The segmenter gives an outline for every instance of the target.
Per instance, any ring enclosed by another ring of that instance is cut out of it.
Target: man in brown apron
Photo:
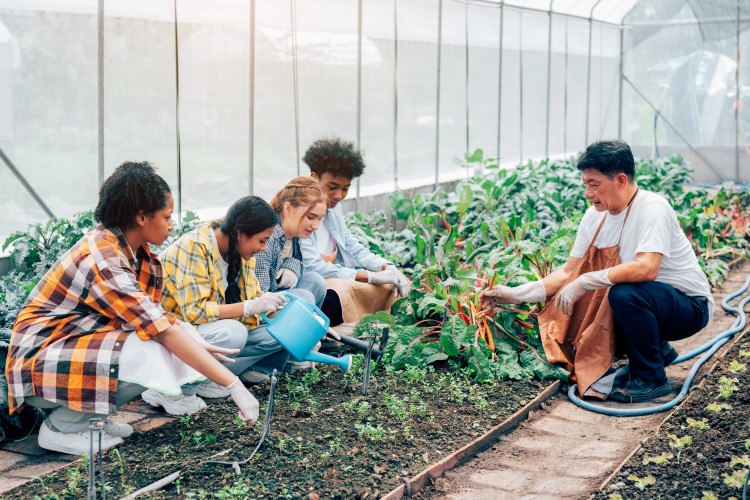
[[[306,151],[303,159],[311,169],[311,176],[319,180],[321,187],[328,198],[328,214],[317,231],[307,239],[299,240],[306,271],[318,272],[326,279],[327,293],[321,309],[331,319],[331,327],[344,322],[357,322],[365,315],[384,310],[389,310],[398,295],[405,296],[408,292],[410,283],[400,270],[391,262],[372,252],[352,235],[345,223],[340,203],[347,195],[353,179],[361,175],[365,167],[361,153],[352,142],[336,138],[316,140]]]
[[[560,363],[571,372],[571,380],[577,382],[579,393],[626,403],[646,401],[668,394],[672,389],[663,367],[676,359],[677,353],[668,341],[686,338],[701,330],[709,322],[714,306],[709,285],[669,203],[660,195],[639,189],[634,179],[634,159],[629,146],[621,140],[595,142],[587,148],[578,163],[586,189],[584,195],[591,203],[579,226],[576,241],[566,265],[540,280],[513,287],[501,285],[482,293],[488,307],[503,303],[542,302],[548,297],[555,296],[538,316],[545,353],[550,363]],[[607,372],[613,360],[616,336],[624,345],[629,359],[629,375],[623,384],[604,392],[591,386]]]

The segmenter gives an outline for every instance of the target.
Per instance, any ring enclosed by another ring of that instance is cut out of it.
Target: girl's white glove
[[[279,310],[289,301],[283,294],[272,292],[266,292],[258,298],[244,301],[244,316],[251,316],[260,314],[264,312],[274,312]]]
[[[276,280],[280,289],[290,289],[295,287],[298,282],[299,278],[295,272],[288,268],[281,267],[278,271],[276,275]]]
[[[230,393],[231,397],[240,410],[239,415],[241,419],[245,422],[255,423],[258,419],[259,415],[259,404],[257,400],[242,383],[238,377],[236,377],[233,383],[226,387],[225,387]]]
[[[404,297],[409,293],[410,286],[410,282],[402,272],[392,264],[389,264],[385,269],[392,271],[396,275],[397,281],[394,286],[397,291],[399,296]]]

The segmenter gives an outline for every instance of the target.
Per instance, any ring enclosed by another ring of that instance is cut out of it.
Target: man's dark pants
[[[707,299],[703,297],[691,297],[668,284],[652,281],[640,283],[623,283],[612,286],[609,291],[609,302],[614,314],[615,327],[618,339],[626,344],[631,378],[638,378],[651,383],[660,383],[665,379],[666,375],[660,351],[660,342],[684,339],[700,331],[708,323],[708,310]]]

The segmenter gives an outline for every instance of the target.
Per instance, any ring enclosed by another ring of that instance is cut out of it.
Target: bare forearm
[[[613,283],[638,283],[651,281],[655,280],[658,274],[658,267],[654,267],[646,263],[636,261],[633,261],[622,264],[620,264],[611,268],[608,274],[609,280]]]
[[[154,338],[154,340],[160,343],[172,353],[189,366],[205,376],[212,381],[225,387],[229,385],[234,381],[235,377],[228,369],[219,363],[214,357],[177,325],[174,325]]]
[[[239,318],[244,316],[244,302],[240,302],[231,304],[223,304],[218,306],[219,312],[219,317],[222,319],[234,319]]]
[[[565,268],[560,268],[547,275],[542,281],[544,285],[546,293],[548,297],[552,296],[559,291],[568,279],[570,275]]]
[[[359,270],[357,272],[355,280],[359,282],[367,283],[368,281],[368,271],[366,270]]]

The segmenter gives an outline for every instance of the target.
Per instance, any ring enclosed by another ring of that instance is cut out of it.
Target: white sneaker
[[[126,423],[116,422],[110,419],[106,419],[104,425],[103,429],[105,433],[111,436],[122,438],[129,437],[133,432],[133,427]]]
[[[305,370],[314,368],[316,364],[314,362],[306,361],[288,361],[284,371],[292,372]]]
[[[91,448],[91,444],[88,430],[83,432],[69,433],[65,433],[52,430],[44,421],[40,428],[38,439],[38,443],[41,448],[74,455],[81,455],[90,453]],[[102,451],[122,443],[124,439],[108,435],[106,432],[102,434]],[[98,433],[94,432],[94,451],[98,452],[99,441],[98,437]]]
[[[195,395],[185,396],[187,395],[171,396],[165,395],[153,390],[148,389],[140,395],[146,402],[155,407],[162,407],[166,413],[176,416],[180,416],[194,413],[202,409],[206,408],[206,403],[199,397]]]
[[[246,383],[251,384],[257,384],[269,381],[269,375],[265,373],[258,371],[252,370],[248,370],[239,375],[240,380]]]
[[[223,398],[227,397],[231,394],[227,389],[220,385],[211,381],[206,381],[197,385],[197,395],[203,398]]]

